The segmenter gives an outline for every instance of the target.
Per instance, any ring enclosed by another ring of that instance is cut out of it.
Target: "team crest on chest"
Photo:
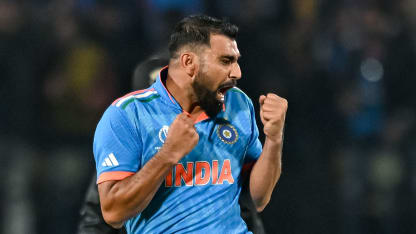
[[[217,130],[217,134],[221,141],[227,144],[234,144],[238,139],[238,133],[236,129],[230,124],[222,124],[218,126]]]

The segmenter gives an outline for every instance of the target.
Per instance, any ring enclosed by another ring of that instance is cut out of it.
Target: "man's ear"
[[[199,67],[199,58],[195,53],[191,52],[185,52],[180,54],[180,62],[182,69],[183,67],[188,76],[194,78],[198,71]]]

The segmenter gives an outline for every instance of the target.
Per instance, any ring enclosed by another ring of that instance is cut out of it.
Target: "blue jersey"
[[[131,233],[248,233],[247,227],[240,215],[240,208],[238,203],[242,182],[242,172],[244,167],[256,161],[262,151],[262,147],[258,137],[258,129],[256,125],[254,109],[251,101],[239,88],[231,88],[226,94],[223,111],[219,113],[215,119],[209,118],[204,112],[197,120],[195,124],[196,131],[199,135],[199,142],[191,152],[180,160],[172,169],[150,203],[142,212],[131,218],[125,224],[126,230]],[[137,172],[156,154],[163,144],[170,126],[178,114],[183,113],[181,107],[169,93],[162,82],[167,76],[167,67],[161,71],[156,82],[148,89],[134,92],[116,100],[105,112],[96,129],[94,140],[94,155],[96,162],[98,183],[110,180],[121,180]]]

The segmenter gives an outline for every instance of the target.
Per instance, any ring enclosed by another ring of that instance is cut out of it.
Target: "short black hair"
[[[236,25],[232,24],[225,19],[220,19],[205,15],[191,15],[183,19],[175,26],[173,31],[170,36],[169,49],[170,57],[173,58],[177,57],[177,53],[179,49],[186,45],[196,46],[199,45],[205,45],[210,46],[210,35],[213,34],[224,35],[230,38],[235,40],[238,32],[238,28]]]

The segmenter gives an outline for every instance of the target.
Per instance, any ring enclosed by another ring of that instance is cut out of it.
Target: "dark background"
[[[416,2],[412,0],[240,0],[127,0],[121,1],[99,0],[0,0],[0,170],[1,176],[0,189],[0,232],[20,234],[35,233],[74,233],[79,217],[78,213],[87,186],[95,167],[92,152],[92,138],[97,122],[105,109],[114,99],[130,91],[131,78],[135,65],[155,52],[165,48],[172,25],[185,15],[200,12],[219,17],[226,17],[240,27],[238,46],[243,56],[240,63],[243,75],[239,85],[253,100],[258,110],[258,95],[272,91],[289,100],[287,117],[282,176],[274,192],[271,202],[261,215],[268,233],[416,233],[416,126],[415,118],[416,96],[415,85],[416,63]]]

